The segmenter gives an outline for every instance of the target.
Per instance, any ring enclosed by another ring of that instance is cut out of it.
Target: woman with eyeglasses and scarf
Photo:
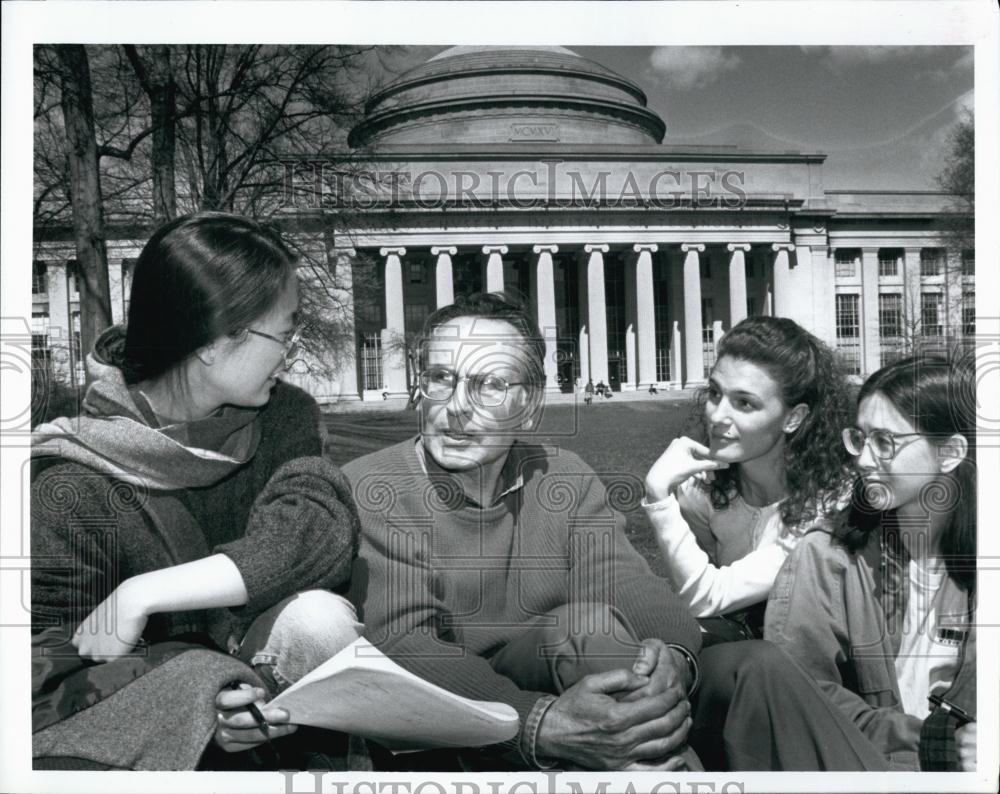
[[[294,258],[277,233],[249,219],[219,212],[177,218],[158,229],[143,249],[134,269],[127,325],[104,332],[87,361],[89,383],[80,416],[40,424],[33,433],[31,482],[34,764],[41,769],[190,769],[235,763],[226,755],[294,732],[284,711],[265,708],[263,729],[249,712],[358,637],[361,629],[351,604],[332,590],[346,587],[357,545],[358,519],[348,484],[341,473],[322,458],[317,403],[303,391],[279,380],[297,345],[298,290]]]
[[[780,572],[770,595],[764,635],[797,660],[885,758],[890,770],[974,771],[976,762],[975,587],[976,531],[976,452],[975,379],[971,366],[957,366],[939,358],[913,357],[888,365],[871,376],[859,391],[856,426],[845,429],[842,437],[858,472],[854,498],[833,532],[815,531],[802,539]]]

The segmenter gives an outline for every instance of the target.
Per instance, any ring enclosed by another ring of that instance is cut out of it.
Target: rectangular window
[[[964,336],[970,337],[975,335],[976,324],[975,313],[975,292],[970,290],[963,291],[962,302],[962,332]]]
[[[711,262],[707,255],[705,255],[700,258],[699,263],[700,277],[704,279],[711,279]]]
[[[425,264],[421,262],[411,262],[407,264],[408,276],[408,280],[410,284],[422,284],[426,282],[427,270]]]
[[[31,321],[32,349],[33,352],[47,350],[48,346],[48,326],[49,318],[46,313],[38,312],[33,312]]]
[[[32,264],[32,295],[43,295],[47,293],[47,267],[45,262],[36,260]]]
[[[836,335],[838,339],[857,339],[860,335],[859,310],[859,296],[855,294],[837,294],[836,299]]]
[[[902,357],[905,352],[905,342],[903,334],[903,322],[902,295],[898,293],[880,293],[879,298],[879,324],[881,357],[880,366],[884,366]]]
[[[902,295],[898,293],[880,293],[879,298],[879,329],[881,338],[903,337]]]
[[[755,257],[753,251],[746,253],[745,260],[745,278],[755,278]]]
[[[963,249],[961,255],[961,272],[963,276],[975,276],[975,253],[974,249]]]
[[[880,277],[894,277],[898,276],[898,263],[902,256],[902,252],[898,249],[879,249],[878,256],[878,271]]]
[[[921,297],[921,335],[925,338],[938,338],[943,336],[941,293],[935,292],[922,292]]]
[[[851,374],[861,374],[859,296],[852,294],[836,294],[835,313],[835,320],[837,351],[839,359],[847,372]]]
[[[362,390],[383,390],[381,336],[378,332],[363,333],[361,354],[362,366]]]
[[[429,313],[428,306],[421,304],[409,304],[404,306],[404,318],[405,330],[408,332],[419,332],[422,328],[425,321]]]
[[[920,273],[922,277],[929,277],[940,276],[942,272],[944,264],[944,253],[943,249],[935,248],[925,248],[921,249],[920,260]]]
[[[856,251],[853,249],[837,249],[835,252],[835,278],[851,278],[855,277],[856,271]]]

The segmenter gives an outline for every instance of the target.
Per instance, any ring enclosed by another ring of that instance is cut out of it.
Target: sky
[[[973,48],[956,46],[802,46],[635,47],[569,46],[578,55],[594,60],[637,83],[647,94],[649,105],[666,123],[665,143],[737,144],[744,147],[826,153],[825,182],[826,189],[934,190],[950,130],[973,101]],[[403,70],[440,52],[445,46],[408,47],[390,59],[394,69]]]

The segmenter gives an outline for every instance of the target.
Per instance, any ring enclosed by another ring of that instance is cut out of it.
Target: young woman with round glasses
[[[674,586],[695,617],[701,619],[705,643],[761,636],[763,608],[775,576],[805,527],[837,511],[849,494],[849,459],[840,442],[840,430],[849,418],[850,404],[845,382],[838,372],[831,349],[787,318],[753,317],[742,321],[723,337],[707,386],[697,403],[708,435],[705,445],[685,436],[675,439],[647,473],[645,506]]]
[[[885,758],[890,769],[974,770],[976,749],[976,691],[975,660],[976,454],[975,379],[971,366],[956,366],[938,358],[912,357],[887,366],[870,377],[859,392],[857,424],[843,431],[844,445],[854,458],[858,475],[854,499],[833,530],[807,534],[789,558],[774,585],[767,611],[765,637],[782,647],[805,668]]]
[[[298,290],[294,259],[279,235],[252,220],[222,213],[203,213],[170,221],[152,235],[135,265],[127,327],[113,327],[100,337],[87,362],[90,381],[80,416],[40,425],[34,433],[31,502],[35,768],[115,768],[176,769],[239,764],[215,752],[244,750],[266,740],[248,707],[264,701],[359,636],[360,627],[349,601],[329,590],[346,585],[357,543],[357,514],[346,479],[321,457],[318,406],[306,393],[278,379],[297,349]],[[294,732],[282,710],[264,710],[273,740]]]

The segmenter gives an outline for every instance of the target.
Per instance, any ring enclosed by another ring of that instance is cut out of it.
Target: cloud
[[[857,67],[888,63],[892,61],[903,60],[912,56],[920,48],[912,46],[900,46],[842,45],[840,46],[804,46],[800,48],[808,54],[817,55],[832,69],[836,71]]]
[[[734,70],[742,64],[742,60],[736,54],[721,47],[656,47],[650,55],[650,67],[656,78],[676,88],[687,90],[708,85],[726,72]]]

